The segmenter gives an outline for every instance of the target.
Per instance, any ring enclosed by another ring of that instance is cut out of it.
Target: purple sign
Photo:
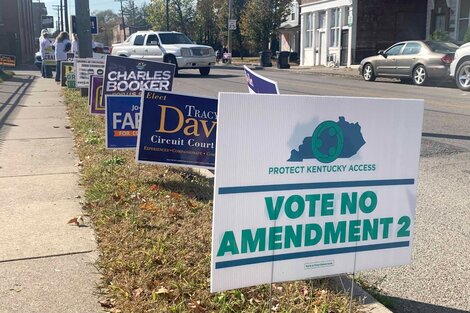
[[[250,93],[269,94],[279,94],[279,90],[276,82],[262,76],[249,69],[247,66],[244,66],[245,74],[246,79]]]
[[[95,75],[90,75],[89,89],[88,96],[90,111],[91,114],[95,114],[104,115],[105,113],[105,106],[102,100],[103,86],[103,76]]]

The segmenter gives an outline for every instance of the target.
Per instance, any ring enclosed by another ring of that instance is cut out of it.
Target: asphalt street
[[[449,84],[420,87],[385,79],[374,82],[366,82],[359,79],[325,75],[315,73],[274,70],[258,71],[262,75],[276,81],[282,94],[319,95],[411,99],[424,99],[425,107],[418,187],[418,200],[414,230],[413,259],[411,265],[360,273],[363,279],[376,285],[386,295],[387,302],[395,313],[461,313],[470,311],[470,266],[468,260],[470,249],[470,158],[470,92],[463,92]],[[248,92],[243,71],[219,67],[212,70],[209,77],[203,78],[195,71],[181,71],[174,84],[174,92],[211,97],[217,97],[219,91],[232,92]]]

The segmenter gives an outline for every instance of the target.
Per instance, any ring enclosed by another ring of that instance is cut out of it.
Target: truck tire
[[[165,60],[166,63],[170,63],[175,65],[175,73],[174,75],[175,77],[178,76],[178,65],[176,59],[173,55],[170,55],[166,57]]]
[[[210,67],[201,67],[203,68],[199,68],[200,75],[203,76],[208,76],[210,72]]]

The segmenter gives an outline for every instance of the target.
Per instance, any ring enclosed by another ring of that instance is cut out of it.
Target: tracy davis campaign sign
[[[102,100],[103,86],[103,76],[97,75],[91,75],[89,78],[90,82],[89,83],[90,87],[88,91],[88,99],[91,114],[105,115],[105,106]]]
[[[245,65],[244,67],[245,77],[248,85],[249,93],[274,94],[279,94],[279,90],[278,87],[277,82],[264,77],[256,73],[250,69]]]
[[[424,103],[420,100],[243,94],[220,93],[219,100],[214,197],[211,285],[212,292],[253,285],[333,275],[391,266],[408,264],[411,260],[416,201],[416,192]]]
[[[175,65],[167,63],[156,62],[109,55],[106,57],[104,78],[103,85],[103,100],[106,95],[139,95],[143,89],[151,89],[167,91],[171,91],[175,69]]]
[[[106,148],[111,149],[136,149],[138,131],[140,120],[140,108],[141,96],[109,95],[106,98]]]
[[[214,168],[216,130],[217,124],[217,99],[206,98],[189,96],[158,91],[145,90],[142,95],[141,116],[141,126],[139,130],[137,153],[136,157],[138,162],[209,168]]]

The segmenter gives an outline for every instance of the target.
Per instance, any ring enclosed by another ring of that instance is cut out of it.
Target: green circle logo
[[[334,161],[338,158],[341,153],[343,149],[344,139],[343,131],[336,122],[332,121],[326,121],[319,124],[312,134],[312,152],[315,158],[319,161],[323,163],[330,163]]]

